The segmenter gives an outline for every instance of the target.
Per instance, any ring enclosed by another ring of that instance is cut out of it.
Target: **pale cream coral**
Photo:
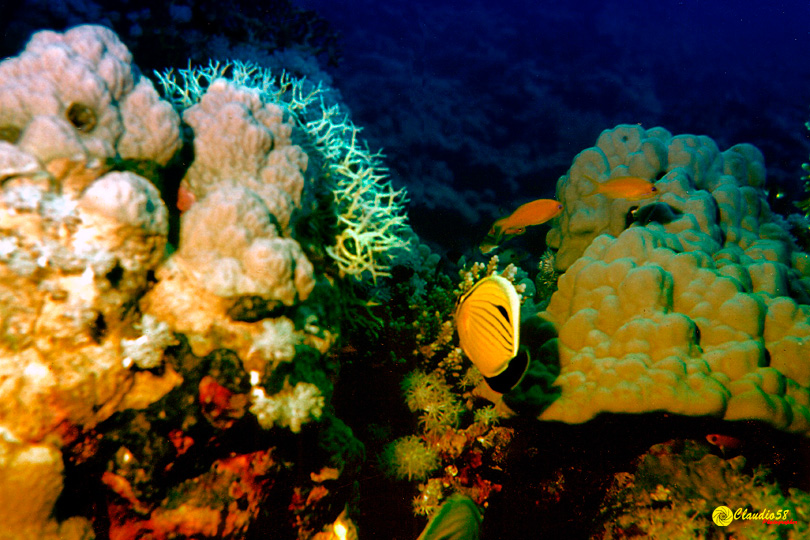
[[[52,508],[62,489],[62,475],[63,467],[60,451],[49,445],[35,445],[25,444],[16,439],[8,432],[0,427],[0,516],[0,520],[3,524],[1,538],[41,538],[49,533],[54,536],[58,531],[58,525],[51,517]]]
[[[21,55],[0,62],[0,138],[18,146],[44,163],[60,157],[78,161],[113,158],[149,160],[165,164],[180,146],[179,119],[169,103],[160,99],[151,82],[140,76],[132,64],[130,53],[111,30],[100,26],[85,25],[73,28],[62,34],[46,30],[34,34]]]
[[[253,387],[251,398],[252,402],[250,410],[256,417],[260,425],[265,429],[270,429],[275,426],[288,427],[294,433],[300,432],[302,425],[308,423],[321,417],[325,401],[317,385],[305,382],[299,382],[293,387],[286,382],[283,389],[275,394],[267,396],[260,387]]]
[[[0,315],[0,381],[0,421],[25,440],[41,440],[62,421],[90,426],[114,413],[135,381],[123,364],[122,339],[136,337],[132,307],[147,288],[148,276],[163,258],[167,231],[167,213],[156,189],[148,181],[131,173],[103,173],[103,169],[66,168],[68,175],[57,179],[45,169],[26,169],[5,182],[0,189]],[[0,146],[1,155],[21,156],[19,150],[11,145]],[[62,191],[66,185],[77,188]]]
[[[289,306],[306,299],[314,286],[313,267],[295,239],[281,237],[272,215],[259,196],[247,188],[232,186],[213,191],[201,201],[194,204],[182,217],[180,245],[176,256],[200,282],[206,288],[219,296],[228,298],[252,295]]]
[[[158,319],[167,323],[174,332],[183,334],[187,339],[193,353],[201,358],[217,349],[229,349],[239,357],[245,370],[269,375],[279,363],[293,361],[296,345],[306,345],[325,354],[334,343],[337,336],[325,329],[318,328],[316,323],[297,330],[291,320],[283,316],[249,322],[236,320],[231,317],[235,299],[218,296],[206,287],[190,270],[188,265],[177,257],[172,257],[158,269],[156,275],[158,282],[144,297],[141,303],[142,309]]]
[[[15,176],[35,173],[40,170],[40,165],[35,157],[20,150],[15,146],[8,142],[0,140],[0,181],[4,181]]]
[[[142,369],[153,369],[162,366],[164,349],[178,343],[170,331],[168,324],[158,320],[151,315],[145,314],[136,329],[142,333],[140,337],[133,339],[122,339],[121,345],[124,356],[123,363],[127,367],[134,365]]]
[[[85,518],[71,518],[59,524],[52,514],[54,505],[63,488],[62,474],[64,468],[59,450],[49,444],[33,444],[22,442],[0,424],[0,524],[0,540],[19,540],[25,538],[45,540],[89,540],[94,538],[92,526]]]
[[[214,190],[230,184],[248,188],[259,196],[275,218],[283,235],[288,235],[291,216],[296,207],[300,207],[308,158],[301,148],[291,143],[293,124],[280,106],[263,101],[259,90],[245,87],[223,79],[218,79],[212,83],[198,103],[185,111],[182,118],[194,129],[195,159],[183,180],[183,185],[199,200]]]

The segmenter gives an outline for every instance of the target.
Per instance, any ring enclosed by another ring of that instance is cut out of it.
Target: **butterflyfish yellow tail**
[[[455,315],[460,344],[463,351],[477,367],[493,390],[504,393],[517,385],[528,367],[528,355],[520,350],[519,334],[520,330],[520,304],[519,297],[512,283],[500,276],[494,274],[480,280],[466,293],[459,300]]]

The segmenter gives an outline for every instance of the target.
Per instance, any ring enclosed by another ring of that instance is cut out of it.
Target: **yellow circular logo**
[[[731,509],[725,506],[719,506],[712,512],[712,519],[716,525],[721,526],[728,526],[733,520],[733,513]]]

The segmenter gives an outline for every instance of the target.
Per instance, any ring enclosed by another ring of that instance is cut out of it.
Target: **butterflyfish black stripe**
[[[494,317],[495,311],[506,317],[508,323],[509,321],[510,323],[508,315],[504,312],[506,308],[503,305],[492,302],[486,301],[472,301],[468,304],[471,307],[484,310],[493,314]]]
[[[470,308],[470,315],[472,322],[481,321],[481,324],[485,323],[495,328],[496,333],[502,337],[502,338],[511,342],[512,328],[511,324],[504,324],[503,318],[496,316],[490,306],[485,306],[471,305]]]
[[[470,330],[481,337],[475,341],[480,344],[476,348],[484,348],[484,343],[488,344],[490,348],[496,345],[508,351],[512,351],[512,341],[510,337],[500,332],[496,326],[487,321],[480,321],[482,322]]]
[[[498,328],[487,321],[487,323],[482,325],[479,331],[481,332],[494,341],[501,344],[505,344],[507,349],[511,350],[511,339],[498,331]]]
[[[479,320],[482,324],[486,323],[487,327],[494,329],[494,333],[503,340],[511,343],[512,328],[511,325],[505,325],[501,319],[493,315],[492,311],[486,307],[482,309],[477,306],[470,306],[474,310],[470,313],[475,315],[475,320]]]

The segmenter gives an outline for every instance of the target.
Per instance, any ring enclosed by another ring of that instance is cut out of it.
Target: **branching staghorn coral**
[[[264,100],[285,107],[306,136],[302,146],[309,155],[315,154],[322,163],[321,177],[333,195],[338,231],[332,245],[326,247],[326,252],[334,261],[341,276],[349,275],[359,279],[369,276],[375,283],[378,277],[388,276],[390,260],[395,250],[408,246],[403,234],[407,227],[405,208],[407,200],[404,190],[395,190],[391,184],[380,153],[372,153],[358,135],[360,130],[336,104],[328,107],[321,84],[316,86],[283,72],[276,78],[269,70],[252,63],[238,61],[221,63],[212,61],[207,67],[191,66],[176,73],[172,70],[156,74],[166,96],[178,108],[185,109],[197,103],[215,79],[225,78],[238,85],[257,90]]]
[[[359,128],[352,127],[350,147],[340,162],[328,165],[335,178],[334,196],[338,212],[338,220],[341,226],[334,245],[326,248],[327,253],[335,260],[342,274],[361,276],[368,271],[375,283],[378,276],[390,276],[387,261],[392,250],[407,246],[398,233],[406,226],[406,216],[402,210],[405,199],[403,190],[395,191],[387,181],[387,170],[380,164],[378,155],[369,155],[365,150],[357,150],[356,134]]]

